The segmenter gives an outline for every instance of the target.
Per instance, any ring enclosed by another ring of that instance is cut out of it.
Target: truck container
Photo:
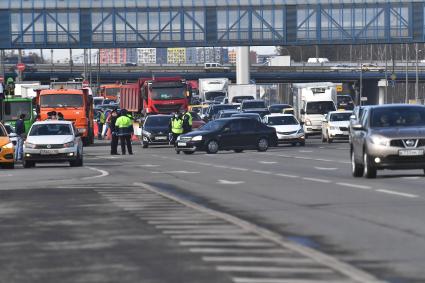
[[[272,56],[271,58],[270,56],[269,64],[267,65],[272,66],[283,66],[287,67],[291,66],[291,57],[289,56]]]
[[[234,104],[240,104],[242,99],[255,99],[257,96],[257,86],[254,84],[232,84],[228,85],[228,102]]]
[[[293,101],[294,111],[295,115],[303,124],[304,131],[306,136],[311,135],[321,134],[322,124],[324,117],[328,112],[336,110],[337,97],[336,86],[334,83],[328,82],[319,82],[317,83],[297,83],[292,85]]]
[[[115,83],[117,84],[107,84],[101,85],[99,89],[100,93],[100,96],[104,97],[106,99],[112,100],[118,102],[120,98],[121,88],[122,88],[122,84]]]
[[[15,86],[15,90],[14,94],[16,97],[27,98],[32,98],[36,97],[36,90],[40,88],[41,84],[40,82],[26,82],[24,83],[16,83]]]
[[[137,83],[126,84],[121,86],[120,107],[122,109],[126,109],[134,114],[140,114],[144,115],[155,114],[169,114],[174,112],[185,111],[188,109],[188,87],[186,81],[179,77],[160,77],[158,78],[140,78]]]
[[[226,78],[208,78],[204,79],[199,79],[199,91],[200,99],[204,102],[210,101],[214,101],[215,98],[221,96],[227,97],[228,95],[228,88],[229,80]]]

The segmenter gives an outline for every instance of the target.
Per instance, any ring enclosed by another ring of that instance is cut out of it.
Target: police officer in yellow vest
[[[173,118],[171,119],[170,124],[170,131],[172,134],[172,139],[171,144],[175,144],[176,141],[179,135],[183,134],[184,130],[183,129],[183,120],[182,115],[180,112],[179,114],[175,114]]]
[[[117,132],[117,136],[119,136],[120,140],[122,155],[126,155],[126,144],[127,146],[128,152],[131,156],[133,154],[131,140],[131,136],[133,133],[133,122],[131,118],[129,117],[126,109],[122,109],[124,110],[121,110],[121,116],[116,120],[115,124]]]
[[[191,114],[188,110],[186,110],[183,116],[183,127],[184,133],[187,133],[192,131],[192,124],[193,118]]]

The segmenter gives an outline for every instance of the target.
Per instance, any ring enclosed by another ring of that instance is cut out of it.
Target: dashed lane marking
[[[292,254],[292,252],[288,250],[278,249],[259,249],[233,248],[190,248],[189,251],[193,253],[215,254],[269,254],[267,255],[274,254]]]
[[[281,267],[259,266],[234,266],[226,265],[224,266],[218,266],[215,268],[219,271],[235,272],[254,273],[282,273],[293,274],[297,273],[306,274],[327,274],[334,273],[334,271],[330,269],[321,267],[310,267],[306,268],[296,267]]]
[[[326,167],[313,167],[318,170],[327,171],[338,170],[338,168]]]
[[[286,174],[282,173],[277,173],[274,175],[287,178],[299,178],[299,176],[295,175]]]
[[[160,167],[160,165],[148,164],[144,164],[142,165],[137,165],[140,167],[145,167],[149,168],[156,167]]]
[[[353,281],[349,280],[322,280],[314,279],[310,280],[300,279],[276,278],[251,278],[237,277],[233,277],[232,280],[235,283],[354,283]]]
[[[154,171],[150,173],[153,174],[199,174],[200,172],[184,171],[163,171],[165,172],[158,171]]]
[[[186,240],[260,240],[263,239],[259,236],[252,235],[230,234],[215,234],[217,235],[209,234],[205,234],[203,235],[171,235],[169,236],[173,239]]]
[[[304,177],[301,179],[314,182],[325,183],[331,183],[331,181],[317,178]]]
[[[204,256],[201,258],[205,261],[214,262],[236,262],[247,263],[258,262],[265,263],[263,262],[272,263],[277,263],[300,264],[306,264],[313,263],[317,264],[316,262],[310,259],[306,258],[283,257],[269,257],[247,256],[233,256],[235,257],[229,256]]]
[[[237,181],[221,180],[221,179],[217,181],[218,184],[229,185],[236,185],[246,183],[243,181]]]
[[[277,246],[273,243],[264,241],[265,242],[255,241],[250,241],[246,242],[240,241],[230,241],[226,242],[222,241],[181,241],[180,240],[179,245],[184,246],[207,247],[275,247]]]
[[[279,162],[271,161],[259,161],[259,163],[264,164],[276,164]]]
[[[269,175],[273,174],[273,172],[258,170],[251,170],[251,172],[260,174]]]
[[[371,190],[372,188],[370,186],[354,184],[341,182],[339,182],[335,184],[346,187],[360,189],[367,190]]]
[[[394,195],[405,197],[412,198],[418,198],[419,196],[417,195],[405,193],[389,190],[383,189],[377,189],[376,191],[378,192]]]

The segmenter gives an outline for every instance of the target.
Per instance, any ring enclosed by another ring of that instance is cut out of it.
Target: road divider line
[[[309,280],[294,278],[255,278],[251,277],[247,278],[243,277],[233,277],[232,280],[235,283],[353,283],[353,281],[343,280],[333,280],[313,279]]]
[[[229,185],[236,185],[246,183],[243,181],[235,181],[223,180],[221,179],[217,181],[218,184]]]
[[[327,274],[336,273],[332,270],[327,268],[319,267],[310,267],[306,268],[296,267],[281,267],[259,266],[231,266],[225,265],[227,266],[218,266],[215,268],[219,271],[234,272],[257,273],[287,273],[318,274]]]
[[[287,178],[299,178],[299,176],[295,175],[286,174],[282,173],[278,173],[274,175]]]
[[[258,170],[251,170],[251,172],[255,173],[269,175],[274,173],[266,171]]]
[[[353,184],[349,183],[339,182],[335,184],[337,184],[338,185],[351,188],[354,188],[366,190],[370,190],[373,189],[369,186]]]
[[[272,263],[281,263],[302,264],[316,263],[311,259],[307,258],[281,257],[270,257],[248,256],[203,256],[202,259],[208,262],[240,262],[251,263],[260,262],[265,263],[263,262]]]
[[[86,177],[82,178],[82,180],[96,179],[99,178],[105,177],[109,175],[109,172],[108,172],[104,170],[98,169],[94,167],[85,166],[86,169],[87,167],[87,169],[101,173],[102,174],[94,176]]]
[[[189,251],[193,253],[219,254],[279,254],[291,254],[292,252],[288,250],[276,249],[263,249],[265,248],[259,249],[245,248],[241,247],[243,248],[189,248]]]
[[[411,198],[418,198],[419,196],[417,195],[405,193],[389,190],[383,189],[377,189],[376,191],[378,192],[394,195],[406,197]]]
[[[250,241],[245,242],[241,241],[224,242],[222,241],[182,241],[178,243],[182,246],[188,246],[201,247],[205,246],[218,247],[276,247],[275,243],[270,242]]]
[[[325,183],[331,183],[331,181],[323,179],[316,178],[304,177],[301,179],[314,182]]]

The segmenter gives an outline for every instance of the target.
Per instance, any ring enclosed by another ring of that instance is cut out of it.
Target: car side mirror
[[[301,109],[300,112],[301,115],[305,115],[306,113],[304,109]]]
[[[364,129],[363,125],[359,124],[356,124],[352,126],[353,130],[358,131],[364,130]]]

